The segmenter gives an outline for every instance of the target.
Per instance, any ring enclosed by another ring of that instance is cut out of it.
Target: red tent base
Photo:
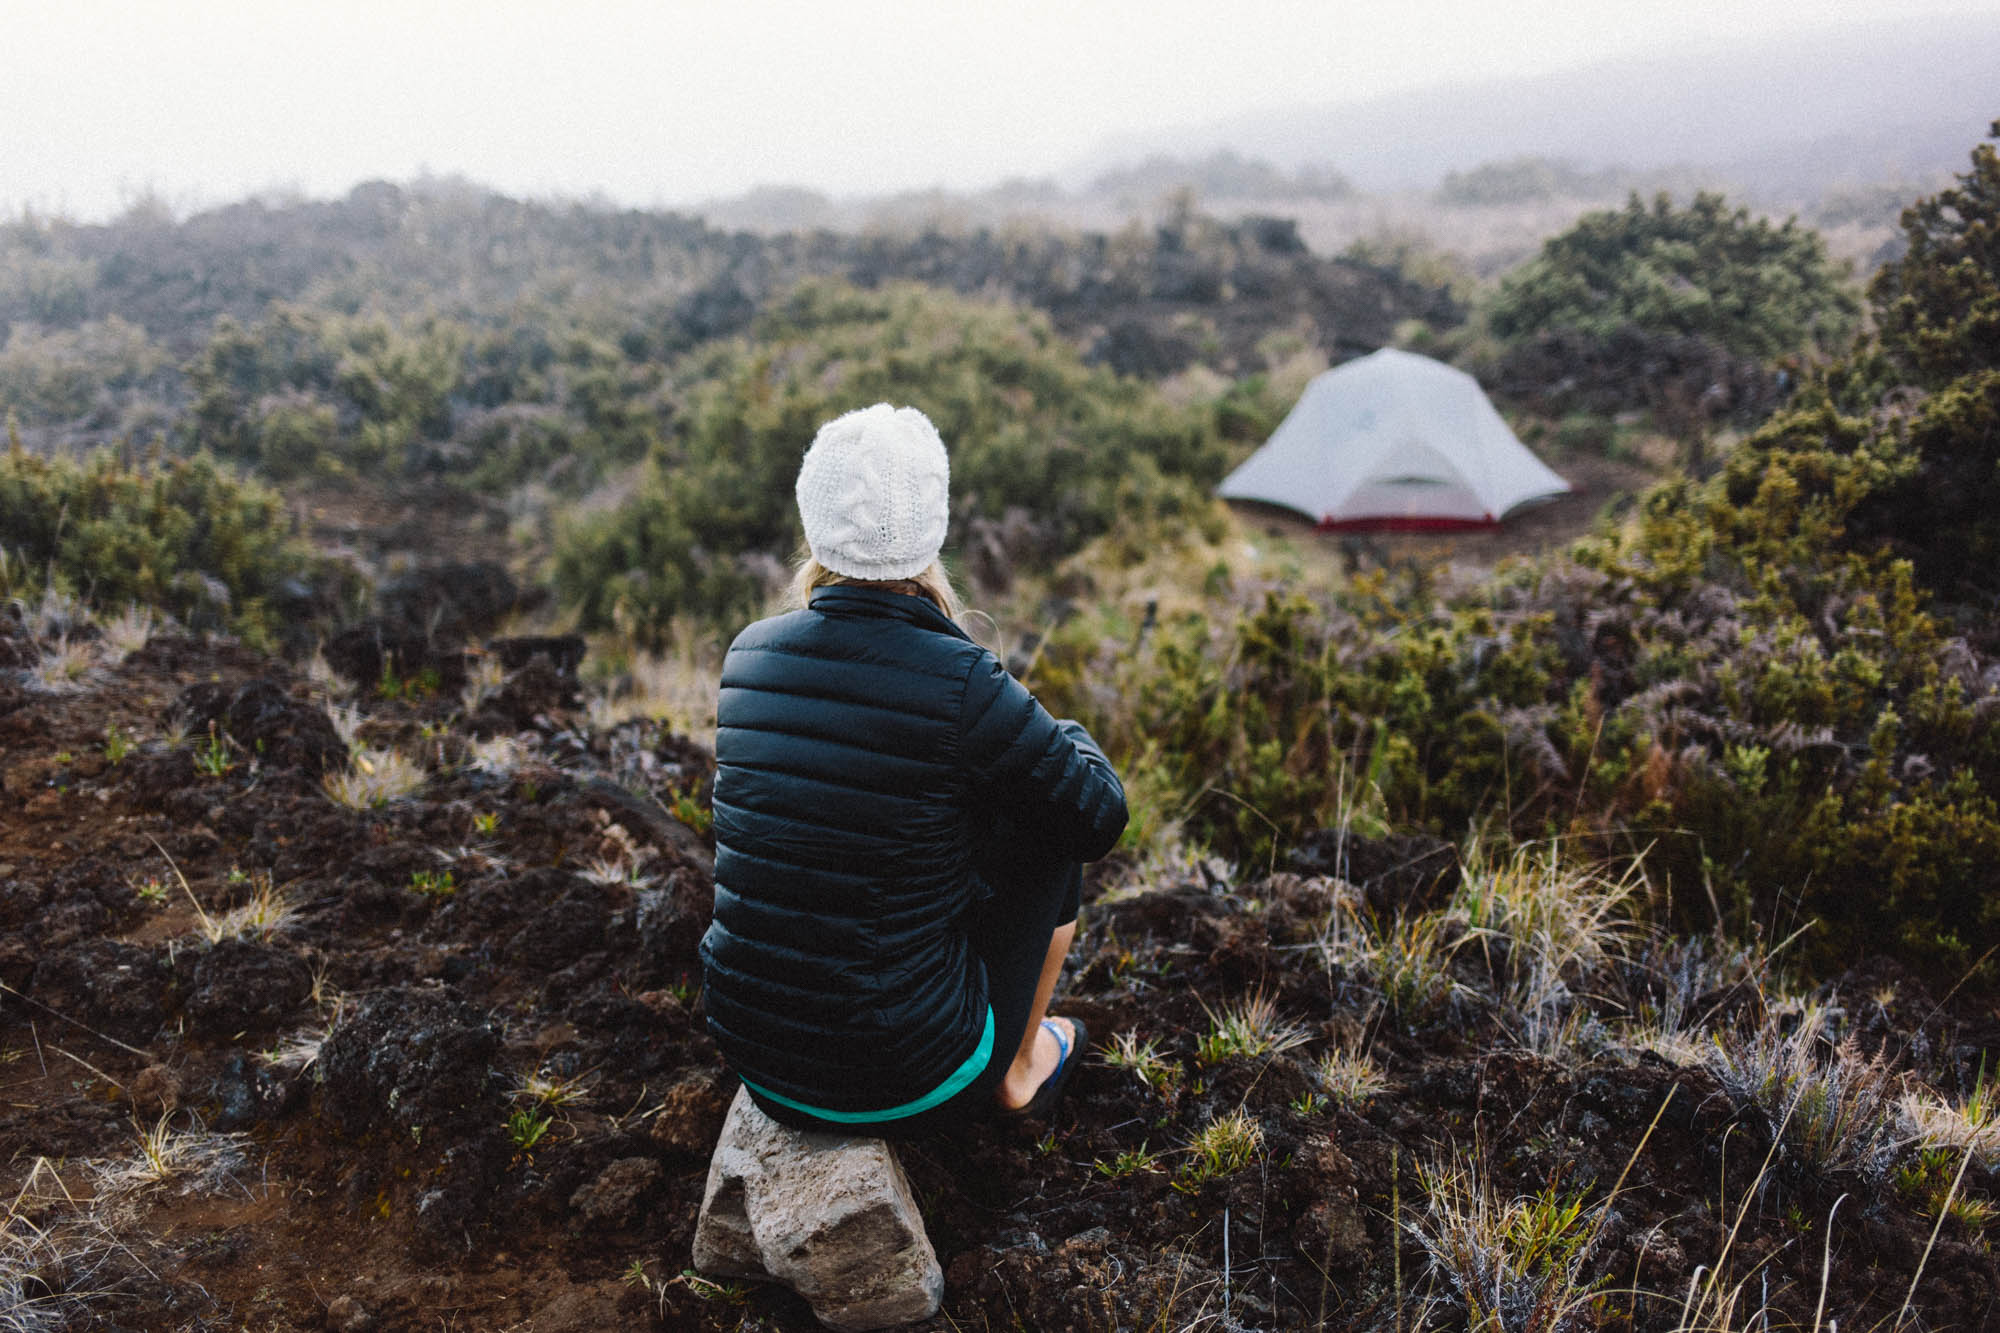
[[[1490,516],[1477,519],[1441,517],[1403,516],[1399,517],[1378,517],[1341,520],[1322,518],[1317,525],[1320,531],[1337,532],[1445,532],[1499,529],[1501,523]]]

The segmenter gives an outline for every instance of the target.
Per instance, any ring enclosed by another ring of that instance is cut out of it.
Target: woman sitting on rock
[[[947,527],[948,464],[941,438],[922,412],[879,404],[825,424],[806,453],[795,490],[810,555],[796,579],[802,608],[748,626],[723,662],[715,749],[715,916],[702,944],[709,1030],[761,1109],[791,1127],[907,1137],[993,1114],[1020,1119],[1045,1117],[1087,1048],[1081,1022],[1044,1016],[1076,924],[1082,865],[1112,848],[1127,821],[1123,789],[1112,767],[1079,723],[1054,720],[998,660],[959,629],[957,599],[937,558]]]

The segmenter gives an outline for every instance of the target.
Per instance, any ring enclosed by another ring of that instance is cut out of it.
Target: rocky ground
[[[374,686],[350,696],[225,641],[0,615],[0,986],[0,1329],[808,1329],[805,1306],[784,1294],[684,1273],[711,1145],[734,1087],[703,1032],[696,946],[711,902],[706,752],[646,722],[590,726],[569,641],[500,642],[477,654],[391,655]],[[2000,1189],[1990,1155],[1915,1152],[1889,1099],[1979,1076],[2000,1038],[1992,1007],[1937,979],[1870,965],[1794,1004],[1750,954],[1609,932],[1614,947],[1553,976],[1564,1001],[1522,1005],[1531,936],[1465,915],[1456,849],[1428,838],[1319,838],[1253,881],[1186,854],[1117,859],[1095,869],[1062,1008],[1087,1022],[1098,1046],[1038,1138],[987,1130],[902,1151],[948,1280],[940,1329],[1418,1328],[1979,1328],[2000,1325],[2000,1280],[1984,1231]],[[1826,1085],[1873,1068],[1876,1119],[1775,1115],[1727,1059],[1774,1042]]]

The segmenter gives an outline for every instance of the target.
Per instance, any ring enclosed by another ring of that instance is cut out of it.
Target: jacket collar
[[[885,589],[836,584],[815,590],[809,600],[809,608],[820,613],[903,620],[921,627],[970,641],[970,636],[954,622],[942,613],[929,598]]]

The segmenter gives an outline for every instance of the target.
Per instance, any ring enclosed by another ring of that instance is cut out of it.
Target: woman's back
[[[1037,854],[1048,861],[1091,860],[1114,843],[1124,821],[1122,788],[1093,744],[1051,718],[998,663],[925,599],[874,588],[834,587],[815,592],[810,609],[756,623],[740,636],[725,662],[718,710],[715,921],[705,941],[711,1026],[733,1065],[767,1090],[838,1111],[899,1103],[931,1089],[978,1044],[987,1013],[984,980],[961,927],[987,886],[974,864],[982,842],[998,821],[1034,830]]]

